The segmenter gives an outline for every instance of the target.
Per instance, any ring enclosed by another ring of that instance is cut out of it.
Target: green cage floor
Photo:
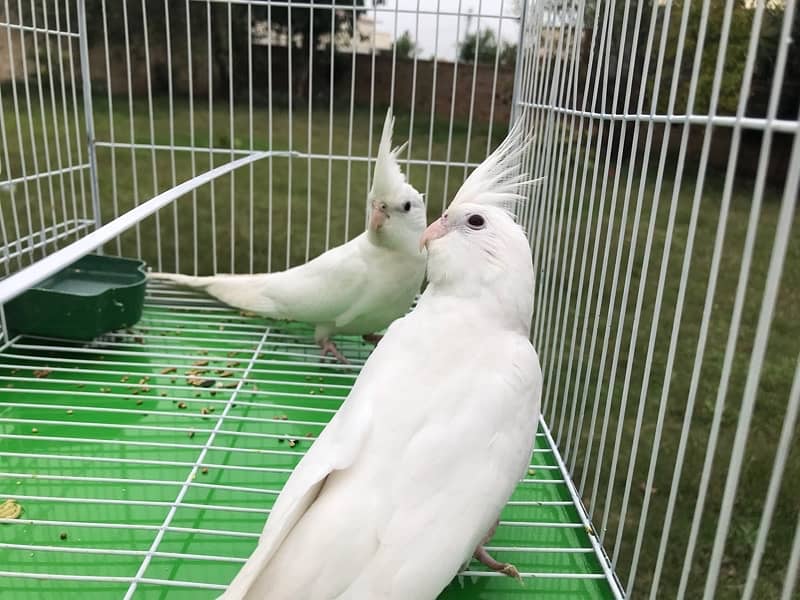
[[[350,366],[322,363],[308,327],[271,322],[212,304],[188,292],[156,287],[149,291],[144,316],[135,328],[106,335],[89,346],[17,337],[0,354],[0,502],[13,499],[23,510],[18,518],[0,518],[0,597],[106,599],[215,598],[224,588],[256,545],[269,509],[290,472],[346,396],[371,347],[354,338],[338,339],[339,347],[354,363]],[[528,474],[511,497],[489,547],[496,558],[516,564],[525,584],[488,572],[474,561],[441,595],[440,599],[619,598],[619,589],[604,556],[574,501],[547,428],[541,424]]]

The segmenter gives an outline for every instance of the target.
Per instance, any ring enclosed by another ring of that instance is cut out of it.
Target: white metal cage
[[[509,123],[522,118],[534,136],[525,164],[537,183],[517,216],[529,235],[538,280],[532,337],[545,373],[540,453],[553,454],[552,464],[534,458],[525,486],[564,486],[563,498],[512,501],[509,508],[574,506],[573,527],[590,536],[581,551],[597,558],[597,572],[574,573],[575,559],[555,546],[524,549],[544,561],[525,577],[564,579],[563,597],[594,597],[581,582],[602,581],[609,596],[795,598],[800,560],[798,413],[800,394],[800,247],[796,211],[800,186],[800,54],[796,41],[800,22],[795,0],[460,0],[363,2],[232,0],[0,0],[0,296],[0,306],[95,249],[144,259],[158,270],[197,273],[273,271],[297,264],[362,232],[378,127],[387,104],[395,107],[397,141],[409,140],[402,162],[411,183],[426,195],[430,218],[440,213],[463,179],[502,139]],[[1,518],[0,527],[30,527],[30,542],[0,540],[0,553],[10,556],[2,582],[79,581],[100,598],[121,582],[125,596],[221,590],[225,584],[168,569],[174,560],[235,566],[243,560],[221,542],[193,553],[175,545],[175,532],[209,533],[184,513],[203,508],[264,516],[263,495],[241,499],[243,472],[286,475],[293,464],[266,468],[251,460],[255,441],[285,440],[301,424],[316,434],[333,407],[314,401],[342,399],[354,372],[319,370],[306,331],[274,328],[180,291],[151,285],[144,324],[77,349],[13,334],[2,318],[0,441],[45,440],[54,447],[0,450],[0,501],[158,508],[167,514],[155,524],[60,517]],[[161,425],[120,424],[116,430],[194,435],[196,423],[208,423],[198,446],[156,439],[134,442],[150,453],[135,458],[107,455],[103,436],[47,434],[53,415],[20,413],[38,408],[71,413],[91,409],[111,419],[156,415]],[[155,368],[153,391],[182,404],[219,410],[212,419],[163,408],[91,404],[127,388],[120,379],[140,371],[142,360]],[[142,560],[131,575],[78,574],[23,558],[25,554],[79,553],[88,562],[121,555]],[[191,366],[210,349],[212,362],[239,364],[220,368],[232,384],[199,401],[188,377],[171,372]],[[123,532],[118,544],[68,548],[38,536],[48,528],[83,526]],[[161,496],[128,500],[88,496],[82,485],[177,486]],[[312,402],[283,423],[272,413],[238,413],[239,408],[289,410],[293,397]],[[74,482],[75,496],[43,487],[23,494],[21,480]],[[282,391],[249,390],[262,374],[278,370]],[[229,482],[197,483],[198,475],[223,466],[235,475]],[[185,480],[164,482],[158,468],[187,468]],[[94,474],[110,462],[131,467],[130,475]],[[230,530],[216,534],[253,540],[254,534]],[[242,462],[220,460],[222,450],[242,456]],[[307,389],[315,377],[326,378],[319,390]],[[367,350],[352,341],[351,350],[363,358]],[[199,500],[198,489],[223,496]],[[69,400],[51,400],[69,387]],[[507,526],[536,526],[520,518]]]

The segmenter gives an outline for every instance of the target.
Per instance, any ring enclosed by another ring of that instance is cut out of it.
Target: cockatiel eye
[[[482,229],[485,225],[485,221],[484,217],[478,214],[473,214],[468,217],[467,222],[468,226],[473,229]]]
[[[411,203],[412,202],[408,201],[403,205],[403,209],[405,212],[409,212],[411,208]]]

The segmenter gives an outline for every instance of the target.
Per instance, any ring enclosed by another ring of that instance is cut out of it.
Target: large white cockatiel
[[[424,277],[426,256],[419,252],[419,239],[426,226],[426,213],[421,194],[406,182],[396,158],[402,147],[391,149],[394,116],[389,108],[384,124],[375,166],[372,188],[368,197],[372,212],[367,231],[350,241],[328,251],[305,264],[277,273],[245,275],[220,275],[201,277],[164,273],[150,273],[150,279],[164,280],[203,291],[228,305],[275,319],[306,322],[315,325],[315,339],[322,349],[323,356],[332,353],[340,362],[347,362],[330,338],[334,334],[370,335],[382,330],[408,311],[420,289]]]
[[[364,366],[344,404],[295,469],[272,508],[257,547],[223,596],[224,600],[434,600],[472,555],[486,554],[481,545],[529,464],[539,416],[542,375],[536,352],[528,340],[533,307],[534,275],[527,237],[503,206],[520,198],[520,157],[524,137],[518,127],[483,164],[469,176],[446,212],[423,233],[420,246],[428,248],[428,285],[413,312],[393,323]],[[494,568],[508,572],[510,565],[495,563]]]

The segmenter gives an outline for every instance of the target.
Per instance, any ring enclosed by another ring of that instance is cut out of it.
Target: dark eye
[[[481,229],[485,224],[485,220],[481,215],[477,214],[473,214],[468,217],[467,222],[470,228],[475,229]]]
[[[408,201],[403,205],[403,209],[405,212],[409,212],[411,208],[411,204],[410,201]]]

